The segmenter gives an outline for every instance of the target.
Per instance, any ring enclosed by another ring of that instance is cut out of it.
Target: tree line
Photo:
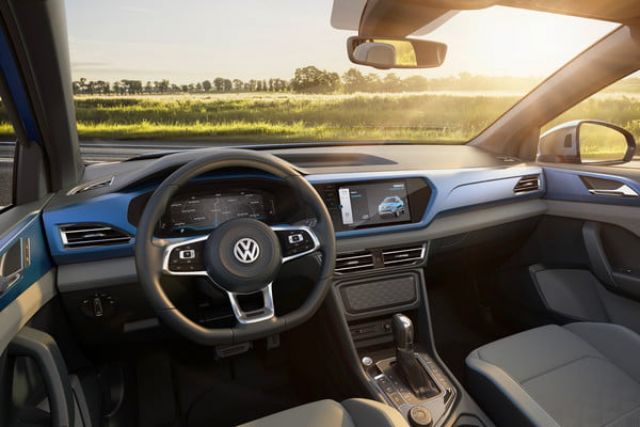
[[[124,79],[112,82],[82,78],[73,82],[73,94],[104,95],[112,94],[119,95],[201,93],[281,92],[310,93],[400,92],[443,91],[523,91],[531,88],[541,79],[534,77],[485,76],[463,73],[453,76],[433,78],[416,75],[403,78],[392,72],[382,76],[376,73],[363,73],[355,68],[351,68],[341,75],[335,72],[319,69],[313,65],[296,69],[292,78],[288,80],[279,78],[242,80],[217,77],[210,80],[185,84],[176,84],[166,79],[155,81]],[[614,86],[621,85],[627,90],[633,87],[634,91],[640,91],[640,78],[624,79]]]

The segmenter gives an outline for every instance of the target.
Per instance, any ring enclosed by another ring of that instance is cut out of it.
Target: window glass
[[[15,146],[15,135],[13,127],[8,118],[4,104],[0,98],[0,211],[13,203],[13,175]]]
[[[176,143],[209,141],[215,144],[330,141],[412,141],[428,143],[463,143],[474,137],[543,79],[618,25],[614,23],[497,6],[485,9],[459,12],[436,28],[414,37],[442,42],[449,46],[443,67],[413,70],[401,69],[384,71],[349,63],[345,41],[356,32],[336,29],[331,24],[332,0],[267,0],[185,0],[179,3],[161,0],[113,1],[67,0],[71,63],[80,140],[100,140],[101,146],[112,144],[114,153],[123,145],[143,146],[135,140]]]
[[[559,124],[572,120],[589,119],[605,121],[622,127],[634,134],[636,140],[640,140],[640,71],[639,71],[613,84],[583,101],[553,120],[543,127],[543,132]],[[615,152],[620,152],[620,139],[607,144],[598,144],[594,146],[607,147]],[[600,137],[604,137],[613,134],[602,129]],[[592,153],[597,157],[598,153]]]

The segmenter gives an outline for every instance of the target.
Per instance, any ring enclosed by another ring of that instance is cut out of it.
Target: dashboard
[[[324,148],[310,147],[270,149],[271,153],[293,164],[317,190],[323,199],[333,219],[339,251],[351,251],[371,247],[427,241],[430,237],[464,232],[470,225],[490,219],[475,215],[462,218],[467,210],[487,208],[496,203],[508,203],[510,208],[517,210],[513,202],[540,199],[544,193],[544,178],[541,167],[502,158],[469,146],[374,146],[354,147],[345,146]],[[53,260],[60,265],[132,256],[137,225],[149,197],[164,178],[183,164],[202,155],[202,150],[192,150],[156,158],[111,164],[93,165],[87,168],[82,186],[54,197],[44,212],[43,220]],[[173,197],[158,226],[158,237],[178,237],[203,234],[234,218],[256,218],[270,225],[285,224],[313,225],[313,216],[300,203],[283,180],[251,170],[224,170],[192,180]],[[122,238],[111,244],[70,246],[63,237],[63,231],[83,226],[91,229],[105,226]],[[527,176],[539,183],[532,192],[516,193],[513,189]],[[536,215],[545,208],[539,204],[519,205],[524,210],[514,215]],[[462,219],[442,232],[437,225],[457,216]],[[496,213],[508,221],[514,214],[503,208]],[[495,212],[490,222],[496,223]]]
[[[345,274],[376,274],[382,277],[394,269],[411,268],[437,248],[443,238],[541,215],[546,211],[544,174],[539,166],[503,159],[472,147],[426,146],[402,145],[391,148],[387,146],[340,147],[269,149],[271,153],[292,164],[318,192],[327,207],[335,227],[338,256],[336,260],[336,280],[345,280]],[[108,164],[98,164],[87,167],[84,180],[78,187],[54,195],[41,217],[52,260],[57,266],[57,287],[84,336],[118,339],[123,330],[137,330],[139,321],[154,317],[139,285],[134,253],[137,226],[148,200],[164,179],[184,164],[202,156],[202,150],[193,150],[155,158]],[[181,187],[169,202],[156,228],[156,237],[175,239],[203,235],[234,218],[254,218],[276,227],[284,224],[313,226],[314,216],[298,199],[283,179],[248,169],[217,170],[193,179]],[[273,289],[286,295],[279,307],[286,310],[287,304],[295,305],[309,284],[301,275],[313,273],[317,258],[303,257],[298,261],[284,265],[282,283]],[[192,307],[192,315],[215,320],[230,308],[220,300],[210,305],[202,305],[197,292],[188,291],[171,276],[165,284],[181,304]],[[100,319],[87,323],[86,313],[96,298],[118,305],[120,315],[103,324]],[[515,191],[524,179],[537,185],[524,192]],[[464,236],[445,243],[466,244]]]

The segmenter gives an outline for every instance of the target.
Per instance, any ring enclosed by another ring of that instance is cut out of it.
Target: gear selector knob
[[[413,351],[414,337],[414,330],[412,321],[406,316],[402,314],[395,314],[392,318],[392,330],[396,347],[403,350]]]
[[[406,316],[402,314],[395,314],[392,319],[392,327],[396,348],[396,365],[407,384],[416,397],[422,399],[430,397],[439,393],[437,387],[423,366],[418,361],[414,349],[414,330],[412,321]]]

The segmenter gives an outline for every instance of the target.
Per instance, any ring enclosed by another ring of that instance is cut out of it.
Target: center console
[[[457,390],[446,374],[428,352],[422,340],[417,339],[416,331],[425,332],[421,321],[414,322],[411,318],[420,319],[420,312],[424,302],[422,271],[406,270],[400,266],[390,270],[385,269],[374,276],[355,278],[352,272],[342,275],[354,277],[337,282],[336,288],[351,337],[367,379],[388,402],[395,407],[415,425],[441,426],[456,399]],[[425,261],[426,246],[412,261],[418,265]]]
[[[361,359],[367,375],[389,402],[408,418],[413,425],[426,426],[439,425],[445,419],[455,400],[457,391],[435,361],[430,357],[424,349],[414,345],[413,321],[403,314],[395,314],[391,320],[395,348],[373,349],[366,353]]]
[[[338,314],[340,338],[348,349],[349,363],[361,384],[372,396],[397,408],[413,426],[448,426],[483,427],[490,424],[436,354],[430,323],[425,276],[429,242],[419,242],[403,246],[364,247],[352,252],[338,254],[336,260],[334,289],[331,303]],[[337,238],[350,240],[348,247],[357,247],[352,240],[362,236],[364,241],[385,242],[382,237],[367,240],[368,237],[403,233],[423,229],[434,194],[428,179],[418,176],[363,176],[352,174],[341,176],[315,177],[312,183],[323,199],[332,217]]]

